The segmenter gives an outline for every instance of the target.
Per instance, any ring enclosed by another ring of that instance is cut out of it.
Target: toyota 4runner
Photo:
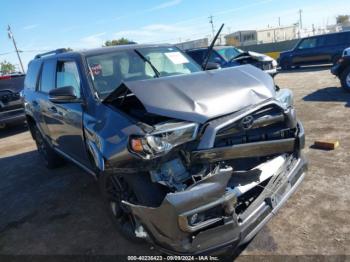
[[[296,189],[304,177],[307,167],[302,151],[304,144],[304,130],[302,124],[297,120],[290,91],[277,88],[269,75],[249,64],[220,70],[204,71],[187,55],[172,45],[129,45],[77,52],[58,50],[37,56],[30,62],[25,83],[24,98],[26,116],[31,133],[49,169],[60,165],[62,158],[70,160],[97,178],[108,210],[119,231],[125,236],[132,239],[145,239],[166,253],[177,254],[201,254],[227,247],[234,248],[248,242],[276,212]]]

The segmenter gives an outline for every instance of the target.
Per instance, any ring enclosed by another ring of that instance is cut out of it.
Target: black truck
[[[25,75],[20,73],[16,73],[14,74],[4,74],[0,75],[0,128],[4,127],[8,124],[23,122],[25,119],[24,109],[21,97],[21,92],[24,87],[24,83]]]
[[[292,93],[288,90],[278,89],[270,76],[254,66],[244,65],[226,69],[205,71],[185,53],[171,45],[129,45],[81,51],[58,50],[37,56],[30,62],[26,78],[24,91],[25,113],[30,131],[47,166],[51,168],[59,166],[64,158],[73,162],[94,176],[98,181],[107,210],[119,231],[130,239],[143,239],[150,242],[165,253],[193,255],[207,253],[228,248],[233,249],[250,241],[294,192],[306,174],[307,164],[302,152],[305,136],[303,126],[296,118]]]
[[[344,50],[342,56],[337,62],[331,69],[331,73],[338,77],[340,79],[341,85],[346,91],[350,92],[350,47]]]

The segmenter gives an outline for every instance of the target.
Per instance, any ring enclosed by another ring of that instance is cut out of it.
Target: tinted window
[[[310,38],[302,40],[298,47],[298,49],[307,49],[316,47],[317,39],[315,38]]]
[[[76,63],[72,61],[68,61],[70,62],[59,62],[57,67],[56,80],[56,87],[58,88],[60,87],[71,86],[74,88],[76,96],[80,98],[80,85],[81,85],[78,68]]]
[[[202,64],[203,62],[204,52],[205,54],[204,50],[197,50],[195,51],[189,51],[188,53],[198,64]]]
[[[42,71],[41,76],[40,84],[39,86],[39,90],[45,93],[47,93],[51,90],[55,88],[55,80],[54,82],[55,76],[55,69],[56,63],[55,65],[55,60],[48,60],[44,62]]]
[[[38,61],[32,60],[34,61],[30,62],[25,80],[25,88],[32,89],[34,90],[36,87],[36,85],[41,64],[40,61]]]

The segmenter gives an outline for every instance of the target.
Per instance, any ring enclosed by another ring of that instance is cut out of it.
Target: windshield
[[[123,82],[138,80],[145,80],[160,77],[164,77],[176,75],[190,74],[196,72],[201,71],[201,68],[190,58],[175,47],[153,47],[151,48],[144,48],[124,50],[112,52],[107,54],[97,55],[87,57],[87,62],[95,89],[101,98],[104,99]]]
[[[215,49],[226,61],[230,61],[231,60],[243,52],[241,50],[234,47],[229,47],[227,48],[221,48]]]

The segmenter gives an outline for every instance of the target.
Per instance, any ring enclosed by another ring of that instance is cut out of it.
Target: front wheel
[[[126,201],[130,203],[150,207],[155,207],[159,206],[164,198],[166,193],[163,187],[158,184],[152,183],[147,173],[143,174],[129,174],[125,175],[111,174],[101,174],[99,181],[100,190],[109,215],[115,225],[117,230],[126,238],[133,241],[140,241],[140,238],[136,237],[135,230],[138,223],[128,206],[122,203],[122,201]]]
[[[350,92],[350,66],[349,66],[341,73],[340,78],[341,84],[344,89],[349,92]]]

